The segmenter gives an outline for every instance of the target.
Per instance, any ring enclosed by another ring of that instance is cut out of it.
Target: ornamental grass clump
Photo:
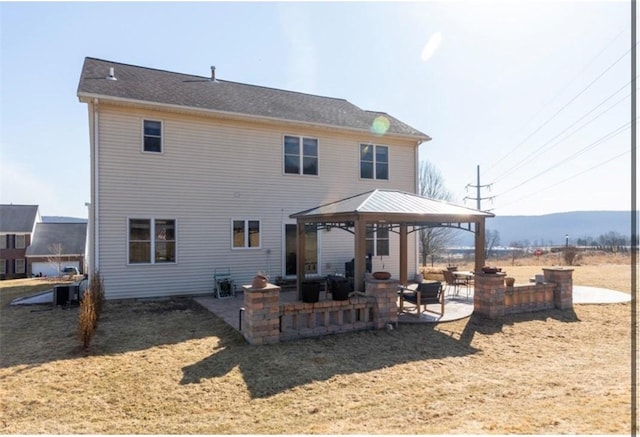
[[[90,289],[89,292],[85,293],[81,301],[79,311],[78,330],[79,338],[82,344],[83,348],[88,349],[90,343],[95,333],[97,325],[97,317],[95,309],[94,298],[93,294]]]
[[[104,293],[104,284],[98,271],[93,273],[88,289],[84,294],[80,304],[78,324],[78,329],[79,337],[83,347],[87,350],[97,328],[97,324],[103,309]]]

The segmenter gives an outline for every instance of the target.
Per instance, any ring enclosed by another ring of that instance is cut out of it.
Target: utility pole
[[[481,166],[477,165],[477,181],[476,185],[469,184],[464,188],[476,188],[476,197],[470,197],[466,196],[464,199],[476,200],[477,209],[481,211],[481,201],[486,200],[493,199],[493,196],[489,197],[481,197],[481,188],[489,188],[492,184],[482,185],[480,183],[480,167]]]

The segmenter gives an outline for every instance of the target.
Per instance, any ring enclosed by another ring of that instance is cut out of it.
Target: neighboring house
[[[417,192],[418,148],[430,137],[387,114],[363,110],[345,100],[219,80],[213,67],[211,77],[181,74],[86,57],[78,86],[78,99],[88,105],[91,158],[91,202],[89,220],[89,271],[100,270],[108,299],[213,293],[215,270],[229,268],[237,284],[249,284],[259,270],[269,274],[273,283],[276,276],[296,278],[296,224],[290,214],[377,188]],[[306,230],[306,273],[313,276],[345,271],[345,263],[353,259],[353,235],[338,229]],[[371,226],[367,249],[373,256],[374,271],[384,268],[397,276],[399,245],[398,236],[380,224]],[[413,273],[417,268],[417,242],[413,233],[409,241],[409,260],[414,260]]]
[[[4,204],[0,206],[0,279],[8,279],[23,278],[27,277],[27,266],[25,254],[27,248],[31,243],[33,239],[33,234],[37,223],[41,221],[38,205],[6,205]]]
[[[80,273],[85,273],[85,253],[87,234],[87,223],[61,223],[57,222],[49,223],[37,223],[32,244],[26,249],[26,257],[28,261],[28,275],[33,276],[59,276],[63,268],[69,266],[78,268]]]

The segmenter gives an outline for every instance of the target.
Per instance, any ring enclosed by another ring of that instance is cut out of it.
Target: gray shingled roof
[[[0,232],[5,233],[29,233],[33,231],[38,211],[38,205],[10,205],[4,204],[0,206]]]
[[[206,77],[171,72],[87,57],[84,63],[78,88],[79,99],[95,97],[124,99],[130,101],[164,104],[215,111],[226,113],[316,124],[367,131],[371,131],[372,125],[377,116],[385,116],[389,121],[388,133],[415,137],[424,140],[430,139],[427,135],[385,113],[363,110],[343,99],[325,97],[227,81],[217,79],[213,81]],[[111,68],[114,68],[114,75],[118,80],[107,80]]]
[[[486,217],[493,217],[493,214],[439,200],[422,197],[416,194],[393,190],[377,189],[323,205],[291,215],[290,218],[313,218],[349,216],[356,214],[379,214],[403,216],[403,220],[408,216],[413,216],[412,220],[419,222],[428,222],[432,216],[440,220],[444,218],[453,219],[464,221],[475,218]]]
[[[87,232],[87,223],[37,223],[32,243],[26,250],[26,256],[48,256],[52,255],[51,246],[61,242],[64,255],[84,255]]]

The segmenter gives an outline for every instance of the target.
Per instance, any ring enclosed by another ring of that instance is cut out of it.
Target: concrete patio
[[[456,296],[448,293],[445,299],[445,311],[443,316],[433,313],[422,313],[419,318],[412,314],[402,313],[398,315],[398,323],[441,323],[453,321],[469,317],[473,312],[473,288],[471,287],[468,298],[465,290]],[[240,310],[243,306],[244,298],[242,291],[238,291],[236,297],[221,299],[216,299],[213,295],[194,297],[195,301],[222,319],[235,329],[239,331]],[[630,294],[618,291],[592,287],[573,285],[573,304],[609,304],[630,302],[631,298]],[[294,290],[289,291],[282,291],[280,295],[282,302],[296,302],[298,293]],[[326,293],[321,292],[320,300],[327,299]]]

